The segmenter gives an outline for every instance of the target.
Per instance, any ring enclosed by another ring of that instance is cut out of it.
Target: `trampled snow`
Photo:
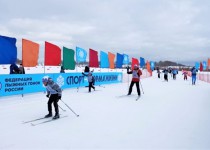
[[[81,116],[78,117],[60,101],[58,105],[67,111],[60,110],[61,116],[69,115],[68,117],[59,119],[55,121],[31,127],[31,123],[23,124],[22,122],[42,117],[48,113],[47,108],[47,99],[44,93],[28,94],[23,96],[19,95],[3,97],[0,98],[0,118],[1,122],[0,129],[0,150],[17,149],[22,149],[27,150],[34,149],[38,149],[42,150],[47,149],[66,149],[70,150],[79,149],[168,149],[210,149],[210,108],[210,96],[209,92],[210,88],[209,84],[198,80],[195,86],[191,86],[190,77],[187,82],[183,80],[183,77],[180,72],[176,81],[169,78],[169,82],[165,82],[162,78],[158,79],[155,71],[152,78],[141,79],[141,83],[144,93],[138,101],[135,101],[137,94],[135,84],[131,96],[121,96],[127,94],[128,88],[128,83],[113,84],[109,85],[96,86],[96,90],[88,94],[88,89],[84,87],[80,87],[78,93],[76,89],[65,89],[63,92],[62,100],[75,112]]]

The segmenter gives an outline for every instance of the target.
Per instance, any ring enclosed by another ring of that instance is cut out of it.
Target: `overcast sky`
[[[17,38],[18,58],[22,59],[22,38],[30,40],[40,44],[40,60],[43,60],[44,42],[47,41],[59,46],[61,48],[64,46],[68,48],[75,49],[76,46],[83,48],[89,52],[89,48],[96,50],[100,53],[100,51],[116,53],[124,53],[136,58],[143,57],[147,60],[158,61],[168,60],[188,64],[193,64],[197,61],[206,61],[210,55],[210,0],[129,0],[125,1],[121,0],[32,0],[0,0],[0,35],[9,36]]]

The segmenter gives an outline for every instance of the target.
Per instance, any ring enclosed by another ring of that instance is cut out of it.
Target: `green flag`
[[[75,60],[74,59],[75,51],[71,49],[69,49],[65,47],[63,47],[63,65],[64,69],[68,69],[73,70],[75,69]]]

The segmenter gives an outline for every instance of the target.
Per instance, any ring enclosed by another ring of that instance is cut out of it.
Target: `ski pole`
[[[73,113],[78,117],[80,116],[74,112],[66,103],[61,100]]]
[[[58,105],[61,110],[65,111],[67,111],[62,108],[62,107]]]
[[[79,84],[77,88],[77,93],[79,90],[80,84],[80,80],[79,83]]]
[[[141,88],[144,95],[144,93],[143,88],[141,82],[140,80],[140,82]]]

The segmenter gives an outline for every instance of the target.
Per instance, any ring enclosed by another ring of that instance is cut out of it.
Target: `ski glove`
[[[48,94],[45,96],[49,98],[49,94]]]

